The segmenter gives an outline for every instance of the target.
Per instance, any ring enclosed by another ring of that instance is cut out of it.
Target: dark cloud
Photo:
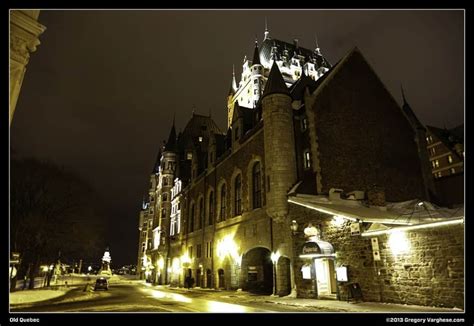
[[[26,73],[11,129],[11,144],[19,154],[49,159],[77,170],[99,190],[109,213],[111,252],[115,263],[129,263],[135,260],[137,249],[137,222],[140,204],[160,144],[167,136],[174,112],[178,129],[184,128],[195,104],[198,113],[206,114],[212,109],[212,116],[222,128],[226,128],[226,97],[230,82],[233,63],[240,77],[243,56],[252,56],[255,36],[262,41],[266,16],[271,37],[289,41],[297,37],[301,46],[314,49],[316,34],[323,53],[334,64],[353,47],[358,46],[394,97],[400,102],[400,83],[403,83],[408,100],[422,122],[431,125],[452,127],[464,122],[464,12],[443,10],[387,10],[383,11],[295,10],[160,11],[156,10],[78,11],[41,11],[39,20],[47,27],[37,51],[32,56]]]

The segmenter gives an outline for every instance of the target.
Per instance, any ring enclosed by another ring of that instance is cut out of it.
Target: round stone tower
[[[291,104],[291,97],[276,63],[273,63],[266,86],[262,96],[264,131],[265,167],[267,194],[267,214],[277,222],[283,222],[288,213],[287,193],[296,182],[296,171],[294,131],[293,126],[293,114]]]

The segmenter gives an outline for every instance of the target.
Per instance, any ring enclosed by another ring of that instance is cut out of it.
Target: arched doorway
[[[277,263],[277,294],[280,296],[285,296],[290,294],[291,292],[291,280],[290,263],[290,259],[284,256],[280,257]]]
[[[271,259],[271,252],[266,248],[258,247],[250,250],[242,257],[242,271],[244,274],[242,277],[243,284],[242,288],[252,293],[265,294],[273,294],[273,265]]]
[[[218,288],[221,289],[225,289],[226,285],[225,284],[225,276],[224,271],[223,269],[219,269],[218,272]]]
[[[207,288],[211,288],[212,286],[212,273],[210,269],[207,269],[206,272],[206,286]]]
[[[202,273],[201,268],[198,268],[196,271],[196,286],[198,287],[202,287],[202,283],[201,285],[202,279]]]

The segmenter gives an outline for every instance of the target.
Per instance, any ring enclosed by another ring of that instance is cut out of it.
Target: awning
[[[313,241],[309,241],[303,244],[300,254],[300,258],[308,258],[329,257],[334,257],[335,255],[333,246],[328,242],[320,240]]]
[[[375,223],[391,225],[412,225],[431,222],[445,221],[450,219],[464,217],[464,208],[453,209],[441,208],[427,202],[413,200],[397,203],[388,203],[383,209],[375,207],[368,207],[359,201],[353,200],[330,200],[325,196],[296,194],[288,196],[288,202],[334,216],[340,216],[349,220],[371,223]]]

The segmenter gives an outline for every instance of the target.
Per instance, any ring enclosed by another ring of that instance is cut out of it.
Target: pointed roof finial
[[[315,34],[315,40],[316,44],[315,53],[319,55],[321,55],[320,47],[319,46],[318,41],[317,34]]]
[[[192,109],[192,114],[194,115],[195,114],[195,110],[196,108],[195,104],[193,104]]]
[[[256,37],[255,42],[254,54],[253,56],[252,65],[260,65],[260,58],[257,39]]]
[[[235,66],[233,65],[232,79],[229,91],[229,95],[233,95],[235,94],[237,90],[237,86],[235,76]]]
[[[268,34],[269,36],[269,33],[267,23],[267,19],[265,16],[265,27],[264,38],[264,42],[267,39],[269,39]]]

